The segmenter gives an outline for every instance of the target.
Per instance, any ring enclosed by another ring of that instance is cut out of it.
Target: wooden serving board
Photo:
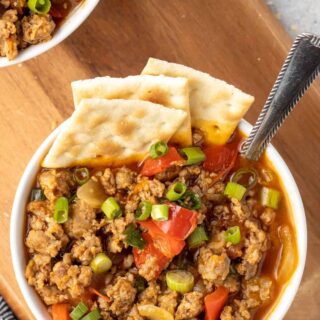
[[[290,46],[291,40],[264,3],[258,0],[102,0],[91,17],[70,37],[60,45],[47,53],[22,65],[0,70],[0,207],[1,258],[0,263],[0,293],[6,298],[20,319],[34,319],[27,307],[18,288],[12,269],[9,246],[9,223],[11,206],[18,181],[29,159],[39,145],[55,126],[68,117],[73,111],[70,82],[74,80],[106,75],[123,76],[140,73],[149,56],[179,62],[210,73],[233,84],[256,97],[256,102],[246,118],[253,123],[270,90]],[[318,289],[320,281],[320,222],[319,184],[320,168],[320,135],[319,124],[320,88],[318,82],[308,93],[273,141],[293,172],[303,197],[307,215],[309,231],[309,248],[306,269],[300,290],[286,319],[297,320],[303,319],[314,320],[319,319],[320,309]]]

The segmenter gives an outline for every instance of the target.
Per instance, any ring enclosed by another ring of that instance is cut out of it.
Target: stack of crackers
[[[184,146],[192,145],[192,127],[202,130],[208,143],[217,144],[225,144],[232,134],[241,119],[254,101],[253,97],[230,85],[207,74],[185,66],[156,59],[150,58],[141,75],[131,76],[124,78],[101,77],[93,79],[76,81],[72,83],[75,111],[62,127],[56,139],[44,160],[42,166],[50,168],[61,168],[79,165],[117,165],[143,160],[148,152],[151,145],[158,141],[165,141]]]

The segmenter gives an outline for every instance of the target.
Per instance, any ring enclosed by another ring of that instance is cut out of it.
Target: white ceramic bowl
[[[53,37],[50,41],[45,42],[35,45],[30,46],[25,49],[21,50],[16,58],[10,61],[5,57],[0,57],[0,67],[4,67],[24,62],[37,56],[43,53],[52,48],[61,42],[66,38],[80,26],[87,18],[100,1],[98,0],[84,0],[81,4],[75,7],[64,20],[62,24],[55,30]]]
[[[10,229],[10,243],[13,266],[17,281],[24,297],[28,305],[36,319],[47,320],[51,319],[46,308],[32,287],[28,285],[24,275],[26,264],[26,260],[24,250],[25,207],[29,199],[30,191],[32,187],[42,159],[56,137],[61,127],[52,132],[48,137],[40,146],[28,164],[23,174],[17,189],[12,210]],[[273,146],[269,146],[267,150],[268,155],[282,180],[285,186],[292,210],[292,219],[296,229],[298,253],[298,265],[294,273],[283,291],[278,298],[268,316],[269,320],[278,320],[283,319],[291,304],[297,292],[302,276],[305,264],[307,248],[307,232],[305,214],[303,205],[299,191],[293,177],[285,163]],[[240,124],[241,131],[248,135],[252,127],[248,122],[242,121]]]

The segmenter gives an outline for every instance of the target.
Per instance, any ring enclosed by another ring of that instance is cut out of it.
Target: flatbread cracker
[[[188,80],[185,78],[177,78],[161,76],[140,75],[136,76],[131,76],[124,78],[100,77],[92,79],[76,81],[72,83],[73,96],[76,107],[82,99],[93,98],[116,99],[131,99],[144,100],[163,105],[169,108],[179,109],[187,112],[187,117],[179,129],[172,138],[172,142],[185,146],[192,144],[191,121],[189,105],[189,97]]]
[[[176,77],[185,77],[189,79],[190,101],[190,109],[192,126],[200,129],[205,132],[207,141],[216,144],[225,144],[232,134],[240,121],[243,117],[253,102],[254,98],[231,85],[221,80],[216,79],[206,73],[201,72],[185,66],[156,59],[150,58],[142,73],[143,74],[158,75],[162,74],[167,76]]]
[[[63,127],[44,160],[42,166],[49,168],[60,168],[69,167],[77,165],[86,165],[90,166],[101,165],[120,165],[135,161],[139,161],[143,160],[152,144],[158,141],[168,141],[175,133],[187,116],[186,112],[180,110],[167,108],[163,106],[146,101],[136,100],[127,100],[117,99],[113,100],[99,99],[83,99],[68,121]]]

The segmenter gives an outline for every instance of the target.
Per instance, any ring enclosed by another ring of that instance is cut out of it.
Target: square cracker
[[[124,78],[100,77],[92,79],[76,81],[71,84],[73,93],[74,102],[76,107],[80,103],[82,99],[94,98],[115,99],[131,99],[144,100],[163,105],[166,107],[183,110],[187,113],[187,117],[175,134],[172,138],[172,142],[177,143],[183,146],[192,145],[191,122],[189,104],[189,94],[188,81],[186,78],[161,76],[139,75],[137,76],[131,76]]]
[[[147,154],[151,145],[159,140],[168,141],[175,133],[187,116],[186,112],[180,110],[167,108],[161,105],[139,100],[127,100],[117,99],[113,100],[99,99],[83,99],[70,118],[62,128],[46,157],[42,163],[43,167],[54,168],[58,168],[69,167],[79,165],[120,165],[135,161],[142,161]]]
[[[174,77],[186,77],[189,81],[189,93],[190,109],[192,126],[201,129],[206,135],[206,139],[210,142],[216,144],[225,144],[234,131],[242,117],[243,117],[253,102],[254,98],[231,85],[221,80],[216,79],[208,74],[183,65],[168,62],[152,58],[149,58],[148,62],[141,74],[160,75],[164,75]]]

